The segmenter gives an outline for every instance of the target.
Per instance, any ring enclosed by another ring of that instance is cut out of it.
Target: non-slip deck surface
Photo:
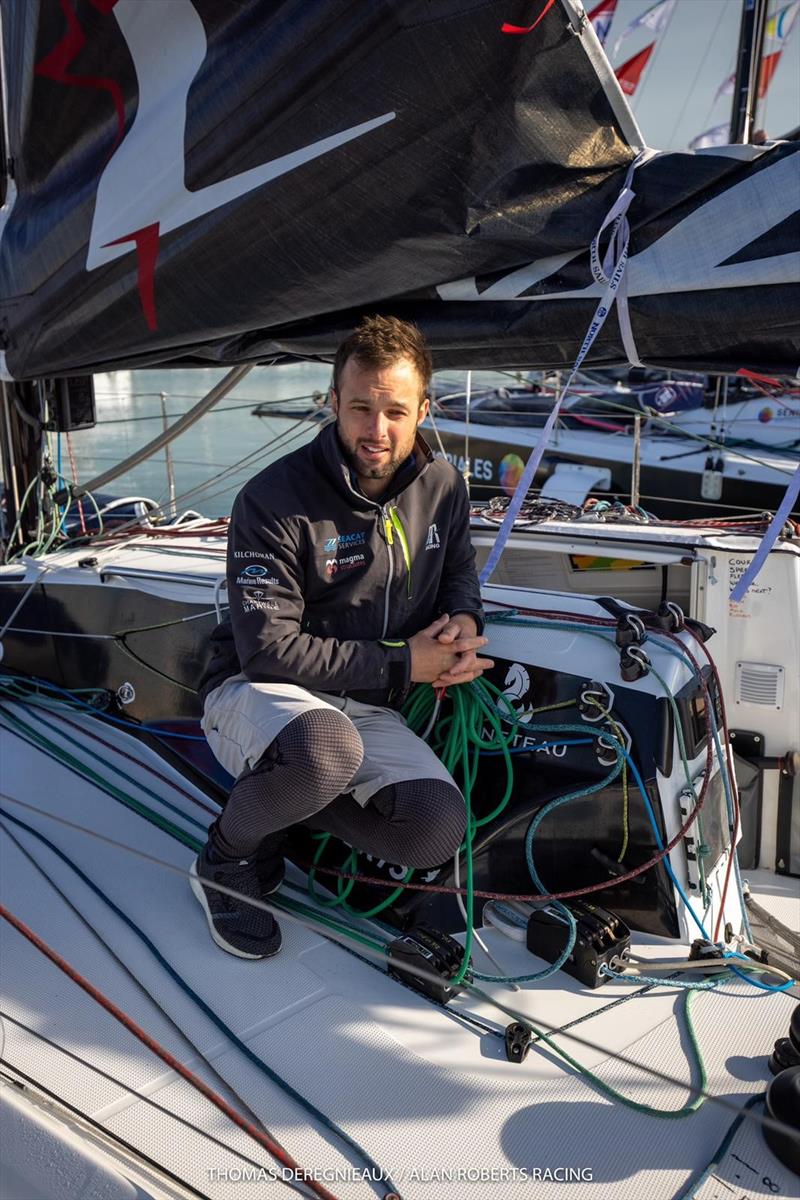
[[[695,1025],[708,1072],[707,1091],[723,1100],[679,1121],[654,1118],[612,1102],[549,1051],[533,1050],[522,1066],[506,1063],[501,1041],[463,1026],[310,929],[284,919],[284,947],[277,958],[259,964],[237,960],[215,947],[184,875],[194,855],[190,849],[12,733],[1,732],[2,794],[34,806],[35,814],[2,799],[3,810],[34,826],[71,858],[147,935],[177,972],[263,1061],[347,1131],[395,1179],[405,1200],[511,1200],[528,1195],[547,1200],[568,1195],[576,1200],[672,1200],[708,1162],[744,1100],[767,1086],[767,1058],[777,1037],[785,1035],[795,1000],[783,995],[766,995],[738,981],[695,1000]],[[4,1057],[215,1200],[256,1193],[243,1179],[254,1163],[275,1167],[268,1155],[156,1058],[15,931],[2,921],[3,1010],[80,1057],[78,1063],[6,1020]],[[350,1179],[327,1182],[334,1194],[355,1200],[382,1192],[360,1178],[365,1165],[242,1054],[180,988],[131,929],[59,859],[33,837],[4,820],[0,838],[3,903],[177,1056],[239,1107],[252,1110],[304,1167],[351,1172]],[[675,1110],[687,1102],[691,1069],[680,995],[663,987],[577,1025],[574,1032],[592,1045],[560,1039],[570,1053],[637,1101]],[[151,807],[160,806],[145,787],[177,807],[181,815],[162,809],[179,827],[199,838],[210,817],[185,793],[193,788],[138,743],[105,729],[102,735],[139,759],[140,766],[106,749],[92,767]],[[592,993],[561,974],[521,993],[495,988],[501,1002],[550,1027],[558,1027],[631,991],[614,983]],[[493,951],[511,973],[539,966],[520,945],[488,930]],[[466,995],[457,1004],[502,1027],[504,1017]],[[680,957],[680,948],[638,939],[639,954]],[[39,717],[55,741],[76,732],[48,713]],[[86,829],[170,864],[174,870],[97,840]],[[68,744],[78,758],[94,750],[88,721],[80,718],[82,750]],[[669,1083],[616,1060],[620,1054],[675,1078]],[[183,1125],[146,1102],[145,1096],[189,1122]],[[5,707],[34,724],[30,709]],[[83,828],[59,826],[48,813]],[[92,1065],[109,1073],[118,1083],[99,1077]]]

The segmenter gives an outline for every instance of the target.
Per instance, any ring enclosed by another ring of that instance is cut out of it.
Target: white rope
[[[470,468],[469,443],[470,429],[471,402],[472,380],[472,370],[467,370],[466,375],[465,398],[465,447],[463,475],[464,481],[468,491],[469,490]]]
[[[499,973],[504,976],[508,976],[508,970],[493,956],[473,924],[472,931],[474,940],[481,948],[488,959]],[[460,852],[456,851],[454,858],[454,880],[456,888],[460,888],[460,869],[459,864]],[[458,891],[455,896],[466,925],[468,922],[468,917],[463,898]],[[508,978],[507,983],[511,990],[519,992],[521,990],[517,983]]]
[[[630,227],[627,217],[627,212],[635,195],[631,185],[635,170],[656,155],[657,151],[645,149],[630,163],[623,187],[615,203],[609,211],[590,247],[590,266],[596,282],[606,285],[610,283],[623,252],[626,259],[630,236]],[[634,366],[644,366],[638,355],[633,334],[628,306],[626,273],[624,269],[615,294],[619,325],[624,348],[629,361]],[[603,233],[610,227],[609,243],[601,263],[599,251],[599,243]]]
[[[443,445],[433,413],[433,400],[429,411],[429,415],[434,432],[436,437],[440,452],[443,458],[447,459],[447,455]]]

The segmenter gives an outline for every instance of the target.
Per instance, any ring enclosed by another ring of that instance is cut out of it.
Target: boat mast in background
[[[0,511],[0,561],[4,561],[9,550],[7,540],[11,531],[16,528],[21,499],[32,484],[38,471],[41,446],[41,424],[34,418],[33,386],[0,381],[0,466],[4,488],[4,506]],[[10,153],[7,120],[5,64],[3,51],[2,22],[0,17],[0,233],[13,196],[13,161]],[[24,518],[20,523],[21,546],[32,538],[32,529],[24,527]],[[35,505],[31,505],[29,522],[35,522]]]
[[[34,540],[37,520],[38,498],[33,494],[41,463],[42,423],[34,414],[38,408],[35,383],[12,383],[0,381],[0,460],[4,490],[4,508],[0,522],[0,561],[4,562],[12,550],[10,540],[13,532],[15,548],[24,547]]]
[[[752,135],[762,57],[767,15],[768,0],[743,0],[743,9],[738,51],[730,131],[730,143],[750,143]]]

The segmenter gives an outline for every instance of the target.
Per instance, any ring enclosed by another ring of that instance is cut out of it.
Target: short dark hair
[[[402,359],[409,359],[414,366],[420,379],[420,405],[428,393],[433,367],[432,358],[423,335],[416,325],[391,316],[375,315],[364,318],[349,336],[340,344],[334,360],[333,375],[333,386],[338,396],[341,375],[345,365],[350,358],[355,358],[360,365],[367,368],[385,368],[393,365]]]

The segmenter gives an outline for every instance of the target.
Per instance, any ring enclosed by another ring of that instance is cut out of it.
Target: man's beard
[[[413,441],[405,448],[401,447],[394,453],[390,453],[383,463],[369,464],[358,457],[357,448],[347,443],[343,438],[337,421],[337,435],[343,456],[352,470],[360,477],[374,480],[391,479],[400,467],[408,458],[413,450]]]

